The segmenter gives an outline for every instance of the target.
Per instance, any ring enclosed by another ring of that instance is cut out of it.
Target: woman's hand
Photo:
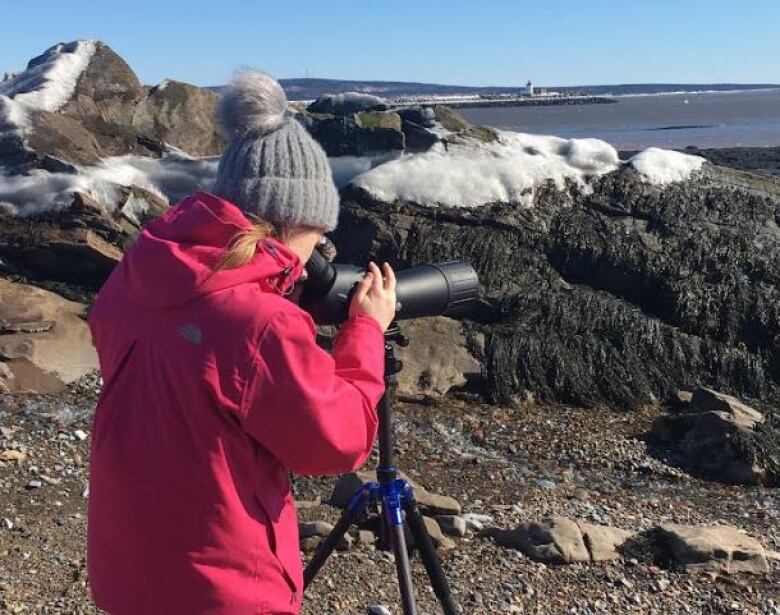
[[[389,264],[384,263],[381,271],[375,263],[371,262],[365,275],[357,286],[349,308],[349,316],[351,317],[362,314],[372,317],[379,323],[383,331],[387,329],[394,318],[396,310],[396,279],[393,271]]]

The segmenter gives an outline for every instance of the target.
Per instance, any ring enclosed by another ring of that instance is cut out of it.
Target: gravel
[[[431,491],[455,497],[463,506],[467,532],[454,549],[442,554],[442,564],[456,599],[466,613],[598,614],[623,612],[657,614],[741,613],[780,615],[780,568],[775,560],[767,577],[730,577],[684,573],[636,553],[630,561],[553,567],[540,564],[477,535],[482,526],[510,527],[553,514],[636,530],[662,523],[726,523],[744,529],[770,549],[780,550],[780,491],[765,488],[727,486],[691,478],[676,465],[672,454],[650,449],[642,437],[660,410],[649,408],[631,415],[604,408],[588,409],[532,405],[517,409],[487,406],[468,398],[451,398],[437,405],[396,404],[397,464]],[[24,452],[24,460],[0,461],[0,561],[0,613],[98,613],[90,601],[85,558],[85,539],[90,420],[101,382],[91,375],[57,396],[5,396],[0,399],[0,449]],[[307,592],[304,614],[341,613],[400,613],[392,555],[357,540],[349,551],[335,552]],[[335,522],[340,512],[326,504],[336,478],[296,478],[296,498],[315,502],[300,513],[302,520]],[[418,557],[413,558],[413,573],[420,613],[439,612]]]

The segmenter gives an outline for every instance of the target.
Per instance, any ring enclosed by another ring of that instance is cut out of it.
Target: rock
[[[167,80],[158,86],[151,88],[145,98],[137,105],[132,118],[132,126],[140,136],[155,139],[174,146],[193,156],[218,156],[224,148],[225,142],[218,130],[215,121],[216,108],[219,97],[215,92],[177,81]]]
[[[38,392],[59,392],[69,383],[98,368],[97,356],[91,342],[91,336],[87,325],[83,318],[85,306],[65,299],[49,291],[0,279],[0,328],[7,333],[0,335],[0,359],[13,374],[13,391]]]
[[[73,434],[76,439],[80,441],[84,441],[88,438],[88,434],[84,431],[80,429],[73,431]]]
[[[717,525],[696,527],[684,525],[666,524],[659,527],[660,539],[676,562],[688,569],[730,574],[738,573],[767,574],[769,570],[765,552],[760,542],[731,526]]]
[[[353,495],[364,485],[375,480],[375,476],[372,472],[359,471],[344,474],[340,476],[335,486],[329,501],[329,505],[345,509]],[[416,501],[420,507],[431,514],[460,514],[460,504],[453,498],[446,496],[431,493],[419,485],[416,484],[407,476],[399,471],[399,478],[403,478],[408,481],[413,488]]]
[[[423,519],[427,532],[431,539],[435,548],[445,550],[452,550],[456,545],[452,540],[443,534],[441,529],[437,521],[427,516],[423,516]]]
[[[42,487],[43,486],[43,482],[39,480],[34,479],[30,481],[26,484],[26,488],[31,489],[38,489]]]
[[[474,513],[462,513],[461,517],[466,524],[467,529],[474,532],[480,532],[485,529],[485,525],[492,522],[493,518],[489,515]]]
[[[401,129],[405,138],[405,148],[407,152],[423,152],[429,150],[432,146],[441,141],[440,135],[424,127],[409,121],[403,121]]]
[[[492,532],[495,542],[501,546],[520,550],[530,558],[544,563],[557,564],[566,564],[590,561],[590,556],[586,547],[581,530],[576,522],[562,517],[554,517],[546,521],[526,523],[513,530],[500,530]]]
[[[312,553],[316,551],[322,541],[322,537],[318,536],[312,536],[305,538],[300,541],[300,550],[306,553]]]
[[[316,521],[312,522],[299,522],[299,535],[301,539],[304,539],[313,536],[326,537],[333,529],[333,525],[324,521]]]
[[[319,495],[313,500],[296,500],[295,505],[297,510],[305,510],[315,508],[321,506],[321,499]]]
[[[389,608],[383,605],[371,605],[366,608],[366,615],[393,615]]]
[[[442,532],[449,536],[461,537],[465,536],[467,527],[466,522],[463,518],[455,515],[440,515],[435,518]]]
[[[14,382],[15,378],[14,374],[8,366],[4,363],[0,361],[0,394],[5,393],[11,392],[14,387]]]
[[[775,471],[768,472],[749,445],[759,436],[755,430],[757,426],[763,427],[764,418],[762,414],[733,397],[708,389],[697,389],[693,395],[691,404],[683,408],[681,412],[661,415],[653,423],[651,434],[661,440],[675,444],[686,459],[686,463],[695,470],[718,480],[740,484],[761,484],[777,480]]]
[[[122,257],[121,248],[104,238],[106,234],[118,239],[125,236],[120,227],[107,218],[97,222],[97,215],[91,212],[83,219],[76,213],[76,209],[70,209],[60,212],[47,212],[35,217],[6,219],[0,229],[0,256],[9,268],[30,278],[61,281],[95,288],[99,288]],[[76,201],[84,201],[87,197],[81,196]],[[94,229],[89,225],[95,221]]]
[[[396,114],[365,113],[357,115],[335,116],[320,116],[304,113],[300,117],[302,123],[320,144],[329,156],[362,156],[403,150],[405,146],[404,134],[401,130],[400,119]],[[365,122],[365,126],[360,123]]]
[[[349,115],[379,106],[384,105],[384,100],[377,96],[358,92],[347,92],[339,94],[327,94],[319,97],[308,106],[306,110],[311,113],[341,115]]]
[[[397,113],[386,111],[363,111],[355,114],[354,118],[358,127],[365,129],[387,129],[396,132],[401,132],[401,118]]]
[[[419,105],[413,105],[411,106],[395,109],[395,113],[397,113],[403,122],[409,122],[423,128],[431,128],[437,125],[437,121],[436,114],[432,108]]]
[[[688,411],[694,413],[706,412],[710,411],[717,412],[722,412],[732,416],[737,423],[741,424],[748,425],[752,428],[755,423],[760,423],[764,422],[764,418],[763,414],[743,403],[733,396],[727,395],[708,388],[699,388],[694,391]]]
[[[689,405],[692,400],[693,394],[691,391],[677,390],[674,395],[674,398],[679,405],[684,406]]]
[[[397,348],[397,355],[403,361],[404,368],[398,375],[398,394],[414,398],[439,398],[454,388],[463,387],[470,379],[477,380],[481,377],[481,364],[470,352],[462,324],[447,317],[418,318],[404,323],[402,329],[410,341],[410,346]]]
[[[472,125],[451,108],[441,105],[435,105],[433,109],[436,120],[440,123],[443,128],[454,134],[446,138],[451,141],[461,138],[473,139],[485,143],[495,142],[499,136],[493,128]]]
[[[627,541],[635,535],[636,533],[613,527],[579,522],[578,525],[583,536],[586,547],[590,555],[590,559],[595,562],[616,560],[621,558],[619,548]]]
[[[27,459],[27,455],[22,451],[11,449],[0,452],[0,461],[5,462],[11,462],[22,463]]]
[[[375,544],[376,540],[376,536],[373,532],[369,530],[362,529],[358,531],[358,535],[357,540],[360,545],[367,546]]]

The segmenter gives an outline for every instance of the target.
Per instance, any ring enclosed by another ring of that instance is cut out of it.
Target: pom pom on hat
[[[280,84],[271,76],[262,72],[245,72],[236,74],[221,98],[217,111],[217,117],[221,129],[227,138],[251,130],[266,134],[278,129],[288,121],[286,96]]]

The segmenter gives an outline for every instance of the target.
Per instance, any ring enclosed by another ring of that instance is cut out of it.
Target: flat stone
[[[737,573],[768,574],[769,568],[765,550],[759,541],[734,527],[722,525],[697,526],[666,524],[659,527],[661,541],[675,561],[687,569],[730,574]]]
[[[466,530],[467,528],[465,520],[459,516],[453,515],[440,515],[436,517],[436,519],[443,533],[450,536],[461,537],[465,536]]]
[[[455,548],[455,543],[451,539],[444,535],[437,521],[430,517],[423,516],[423,519],[427,532],[431,539],[434,545],[438,549],[449,550]]]
[[[613,527],[579,522],[578,524],[583,536],[586,547],[590,555],[590,559],[595,562],[621,559],[621,555],[619,549],[624,543],[635,535],[633,532]]]
[[[506,530],[497,530],[490,532],[497,544],[504,547],[517,549],[536,561],[553,564],[566,564],[591,561],[581,530],[576,522],[562,517],[553,517],[544,521],[526,523],[514,529]]]

